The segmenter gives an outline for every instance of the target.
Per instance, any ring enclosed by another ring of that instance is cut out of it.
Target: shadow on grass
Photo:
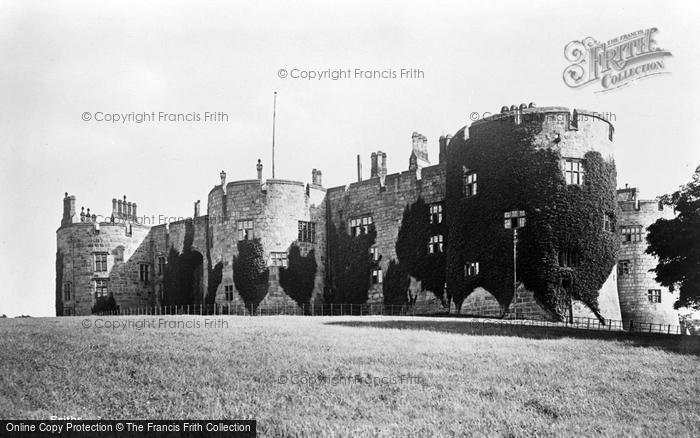
[[[474,336],[508,336],[535,339],[559,339],[563,338],[596,339],[608,341],[622,341],[631,342],[634,346],[659,348],[673,352],[683,354],[700,355],[700,336],[675,335],[640,333],[631,333],[619,331],[590,330],[565,327],[554,327],[519,325],[515,323],[504,323],[463,319],[459,321],[431,320],[340,321],[329,321],[325,324],[361,328],[369,328],[415,330],[424,330]]]

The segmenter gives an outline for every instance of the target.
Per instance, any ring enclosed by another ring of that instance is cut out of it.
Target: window
[[[475,196],[477,193],[477,173],[472,171],[468,171],[464,170],[463,183],[464,196],[467,197]]]
[[[648,292],[648,298],[649,302],[654,303],[661,303],[661,290],[659,289],[649,289]]]
[[[107,253],[96,253],[94,254],[95,262],[95,272],[107,272]]]
[[[239,220],[237,223],[238,236],[238,240],[248,240],[253,238],[253,220]]]
[[[63,288],[64,303],[65,302],[67,302],[71,301],[71,283],[64,283]]]
[[[166,260],[165,257],[161,256],[159,257],[158,258],[158,273],[159,275],[163,275],[165,271]]]
[[[372,271],[372,284],[382,284],[383,280],[382,270],[380,269],[375,269],[373,270]]]
[[[108,284],[108,280],[106,279],[95,279],[95,298],[103,298],[107,296]]]
[[[559,251],[558,257],[559,267],[574,267],[578,266],[578,255],[575,251],[567,249]]]
[[[521,210],[514,211],[504,212],[504,227],[507,229],[519,228],[525,226],[526,222],[525,217],[525,211]]]
[[[630,260],[620,260],[618,263],[618,275],[621,276],[629,275],[630,273]]]
[[[622,238],[622,243],[631,243],[638,242],[642,240],[642,226],[634,225],[636,226],[624,226],[620,227],[620,231]]]
[[[149,281],[149,266],[150,265],[141,263],[140,265],[139,263],[139,277],[140,281],[147,282]]]
[[[581,160],[575,159],[566,159],[565,162],[564,172],[565,180],[566,184],[571,185],[578,185],[583,184],[584,171],[583,166]]]
[[[611,214],[607,213],[603,215],[603,225],[604,231],[613,232],[614,232],[613,220],[613,216]]]
[[[271,265],[274,266],[287,267],[288,262],[287,259],[287,254],[284,252],[271,252]]]
[[[479,273],[479,262],[466,262],[465,267],[465,276],[470,277],[477,276]]]
[[[226,285],[224,286],[225,296],[225,300],[228,301],[233,301],[233,285]]]
[[[430,237],[428,245],[428,254],[443,253],[443,235],[435,235]]]
[[[439,224],[443,222],[443,207],[441,203],[430,204],[430,224]]]
[[[379,259],[379,255],[378,251],[376,247],[370,247],[370,254],[373,261],[378,261]]]
[[[316,243],[316,224],[313,222],[298,221],[298,242],[305,242]]]
[[[372,216],[364,216],[359,218],[351,219],[350,224],[351,236],[357,236],[367,234],[373,229],[373,221]]]
[[[162,302],[164,299],[163,286],[162,284],[158,284],[157,289],[157,296],[158,300]]]

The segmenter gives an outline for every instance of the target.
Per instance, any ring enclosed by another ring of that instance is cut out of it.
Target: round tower
[[[489,308],[483,301],[497,302],[501,316],[562,320],[585,316],[620,320],[615,271],[618,242],[614,231],[617,219],[616,188],[616,171],[612,153],[613,125],[593,112],[522,104],[503,107],[501,113],[479,121],[457,132],[448,145],[446,201],[448,233],[447,258],[447,291],[458,310],[469,313],[479,313],[469,306]],[[467,298],[476,290],[478,299]]]

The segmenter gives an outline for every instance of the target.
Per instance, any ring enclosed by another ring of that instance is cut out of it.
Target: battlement
[[[565,131],[595,131],[607,137],[609,141],[613,141],[614,127],[610,121],[605,118],[606,114],[580,109],[571,110],[566,107],[553,106],[549,107],[536,107],[534,103],[525,104],[506,106],[502,107],[500,113],[487,116],[472,123],[467,130],[470,138],[478,136],[493,129],[493,124],[498,124],[508,127],[515,126],[530,122],[536,122],[551,126],[556,126]]]

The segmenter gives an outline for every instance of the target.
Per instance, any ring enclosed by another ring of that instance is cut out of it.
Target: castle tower
[[[474,299],[460,300],[474,291],[481,298],[498,301],[503,316],[559,320],[581,316],[620,320],[620,312],[615,275],[617,239],[612,227],[616,219],[616,172],[612,154],[612,124],[593,113],[559,107],[538,108],[522,104],[503,108],[502,114],[477,121],[457,132],[447,149],[446,213],[449,239],[447,246],[447,286],[459,309],[473,314]],[[420,136],[416,134],[413,142],[420,145]]]
[[[674,214],[671,208],[662,204],[657,200],[641,200],[638,189],[627,187],[617,191],[617,197],[620,208],[620,216],[617,222],[617,229],[621,243],[618,260],[617,282],[623,323],[650,323],[675,326],[679,324],[679,314],[673,307],[678,296],[656,282],[654,272],[649,271],[657,266],[657,260],[654,256],[645,253],[647,247],[646,236],[646,228],[660,218],[672,219]]]

